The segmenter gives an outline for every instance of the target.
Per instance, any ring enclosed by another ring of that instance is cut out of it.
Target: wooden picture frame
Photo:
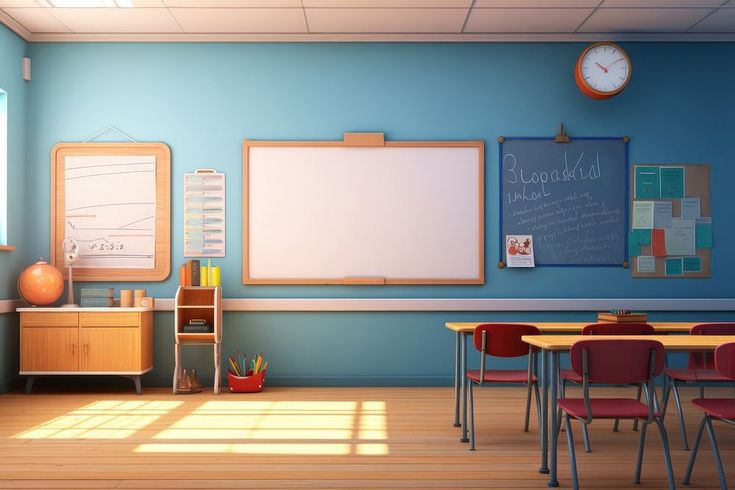
[[[66,272],[61,245],[65,237],[66,206],[65,161],[66,157],[85,156],[113,157],[150,156],[155,157],[155,250],[153,260],[154,264],[153,268],[123,268],[111,267],[89,268],[74,268],[73,278],[78,281],[161,281],[169,277],[171,265],[171,240],[170,220],[171,210],[170,195],[171,151],[165,143],[144,143],[112,142],[110,143],[60,143],[54,146],[51,152],[50,251],[51,264],[57,267],[66,277]]]

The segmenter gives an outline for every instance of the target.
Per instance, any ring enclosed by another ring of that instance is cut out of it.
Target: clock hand
[[[609,64],[606,68],[609,68],[614,64],[623,60],[623,58],[621,58]]]
[[[608,72],[608,69],[600,64],[596,62],[594,63],[606,73]]]

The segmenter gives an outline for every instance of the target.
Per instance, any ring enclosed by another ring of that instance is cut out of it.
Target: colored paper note
[[[654,208],[654,201],[634,201],[633,206],[633,229],[649,229],[653,228]]]
[[[681,276],[683,273],[683,267],[682,258],[666,258],[665,261],[665,274],[668,276]]]
[[[637,271],[645,273],[654,273],[656,264],[654,256],[637,256]]]
[[[671,226],[671,221],[673,212],[672,201],[655,201],[654,204],[654,228],[667,228]]]
[[[658,257],[666,257],[665,236],[665,229],[653,229],[651,233],[651,255]]]
[[[665,243],[667,255],[695,255],[695,220],[691,220],[678,218],[672,218],[672,227],[665,229]]]
[[[695,219],[700,217],[700,197],[693,197],[691,198],[685,198],[681,199],[681,218],[686,219]]]
[[[683,272],[686,273],[688,272],[691,273],[701,272],[702,269],[701,264],[701,258],[698,256],[694,256],[690,257],[683,257]]]
[[[713,237],[712,226],[712,221],[711,217],[704,217],[695,219],[695,244],[696,248],[712,248]]]
[[[637,235],[638,244],[642,245],[651,245],[651,229],[637,229],[632,231]]]
[[[641,245],[639,241],[638,235],[636,232],[639,230],[633,230],[629,232],[628,239],[628,252],[630,257],[639,256],[641,253]]]
[[[661,198],[684,198],[685,187],[684,186],[684,167],[660,167]]]
[[[635,182],[635,193],[634,197],[638,199],[656,199],[660,198],[660,188],[659,167],[636,166],[634,178]]]

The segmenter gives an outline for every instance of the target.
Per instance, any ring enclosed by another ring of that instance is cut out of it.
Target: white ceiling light
[[[84,8],[107,7],[118,7],[129,8],[134,7],[132,0],[46,0],[52,7],[61,8]]]

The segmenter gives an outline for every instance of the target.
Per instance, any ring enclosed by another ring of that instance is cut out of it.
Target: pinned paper
[[[644,273],[654,273],[656,265],[656,258],[653,256],[637,256],[637,271]]]
[[[666,251],[668,255],[695,255],[695,220],[691,220],[678,218],[672,218],[672,227],[665,230],[665,241]]]
[[[628,251],[630,257],[639,256],[641,253],[641,244],[639,240],[638,234],[636,232],[639,230],[633,230],[629,232],[628,239]]]
[[[684,176],[684,167],[660,167],[661,198],[684,198],[685,193]]]
[[[700,217],[700,197],[692,197],[690,198],[685,198],[681,199],[681,219],[695,219]]]
[[[667,228],[671,226],[671,222],[673,211],[672,201],[655,201],[654,204],[654,228]]]
[[[697,256],[691,257],[683,257],[683,273],[694,273],[702,271],[701,257]]]
[[[695,244],[696,248],[712,248],[713,237],[712,228],[712,221],[711,217],[707,217],[703,218],[699,218],[695,220]]]
[[[507,267],[535,267],[533,243],[533,239],[531,235],[506,235],[506,259]]]
[[[660,198],[660,188],[659,167],[651,166],[636,166],[634,178],[635,182],[635,198],[640,199],[656,199]]]
[[[683,267],[682,258],[666,258],[665,261],[665,274],[668,276],[683,276]]]
[[[633,204],[633,229],[653,229],[654,211],[654,201],[635,201]]]
[[[653,229],[651,233],[651,255],[658,257],[666,257],[665,234],[665,229]]]

